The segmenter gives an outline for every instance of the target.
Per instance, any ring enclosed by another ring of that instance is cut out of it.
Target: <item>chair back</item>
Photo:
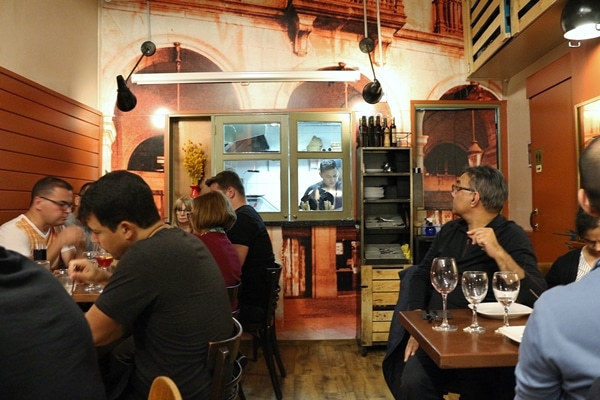
[[[279,282],[281,275],[282,271],[282,267],[277,263],[276,266],[271,268],[267,268],[266,272],[267,286],[268,291],[269,295],[269,302],[267,306],[266,319],[266,326],[268,327],[272,326],[275,322],[275,313],[277,305],[279,299],[280,287]]]
[[[170,377],[164,376],[159,376],[154,379],[149,392],[148,400],[182,400],[182,397],[176,385]]]
[[[239,281],[236,285],[230,286],[227,287],[227,290],[232,311],[232,315],[235,319],[239,314],[240,309],[239,311],[238,295],[241,284]]]
[[[224,399],[233,400],[238,398],[238,386],[242,376],[242,367],[237,360],[243,330],[241,324],[234,318],[232,318],[234,325],[234,332],[233,336],[225,340],[213,342],[209,342],[208,353],[207,366],[212,375],[210,400],[220,400]]]

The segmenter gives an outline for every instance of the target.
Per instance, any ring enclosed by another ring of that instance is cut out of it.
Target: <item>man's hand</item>
[[[111,276],[109,272],[103,270],[97,267],[95,263],[87,259],[75,259],[70,261],[68,266],[69,274],[72,280],[79,283],[96,284],[105,285]]]
[[[416,352],[419,347],[418,343],[414,337],[410,336],[405,349],[404,359],[404,363],[408,361],[409,357],[414,356]]]

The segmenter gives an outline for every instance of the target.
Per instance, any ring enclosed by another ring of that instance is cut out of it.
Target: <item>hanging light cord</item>
[[[150,0],[147,0],[147,14],[148,32],[148,40],[151,40],[151,27],[150,8]]]
[[[376,0],[377,23],[378,39],[378,43],[380,47],[379,51],[380,67],[383,67],[383,61],[382,52],[383,46],[381,36],[381,28],[380,7],[380,0]]]

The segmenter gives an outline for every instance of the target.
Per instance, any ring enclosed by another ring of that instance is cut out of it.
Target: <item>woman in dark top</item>
[[[579,280],[589,272],[600,258],[600,217],[594,217],[579,209],[576,218],[575,224],[578,237],[584,243],[583,247],[571,250],[556,259],[545,277],[549,288],[559,285],[564,285]]]

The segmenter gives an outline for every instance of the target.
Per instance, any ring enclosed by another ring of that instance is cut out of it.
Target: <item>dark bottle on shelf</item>
[[[369,115],[368,120],[368,146],[373,147],[377,146],[377,143],[376,130],[374,122],[374,117]]]
[[[391,145],[395,147],[400,145],[399,144],[397,140],[397,130],[395,122],[395,117],[392,117],[390,128],[391,144]]]
[[[375,126],[376,142],[375,146],[380,147],[384,146],[383,145],[383,129],[381,125],[381,118],[378,114],[375,118]]]
[[[361,122],[359,129],[360,139],[359,137],[360,142],[359,146],[366,147],[370,146],[369,145],[367,118],[367,117],[362,115]]]

